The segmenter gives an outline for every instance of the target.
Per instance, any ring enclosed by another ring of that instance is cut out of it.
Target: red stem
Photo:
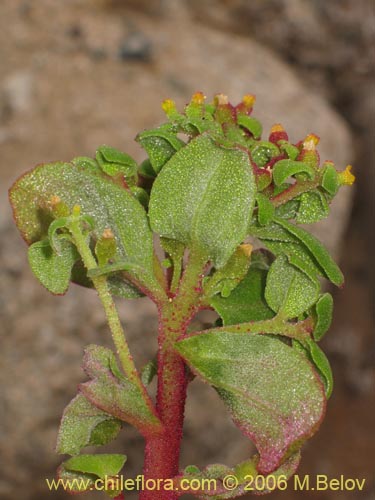
[[[161,435],[146,440],[144,468],[144,475],[145,489],[140,492],[139,500],[177,500],[179,495],[174,491],[163,490],[162,486],[156,490],[147,489],[147,479],[167,479],[179,475],[179,461],[187,386],[188,381],[185,364],[174,348],[174,343],[186,333],[187,326],[199,307],[199,302],[198,298],[201,293],[201,282],[205,260],[198,256],[192,256],[186,268],[177,293],[175,297],[160,305],[159,310],[159,334],[158,341],[159,345],[158,360],[158,383],[156,409],[165,429]]]

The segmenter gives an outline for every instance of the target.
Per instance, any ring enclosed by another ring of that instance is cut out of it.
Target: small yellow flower
[[[351,186],[355,181],[355,176],[351,173],[352,167],[351,165],[348,165],[345,169],[344,171],[338,173],[338,179],[340,184],[342,185],[346,185]]]
[[[167,115],[175,111],[176,111],[176,106],[175,102],[171,99],[165,99],[162,103],[162,108],[163,110]]]
[[[251,255],[253,248],[254,247],[250,244],[241,244],[240,247],[241,251],[245,254],[245,256],[249,258]]]
[[[285,130],[283,126],[279,123],[273,124],[270,130],[271,135],[273,133],[284,132]]]
[[[303,147],[304,149],[314,151],[317,144],[319,143],[320,139],[317,135],[313,134],[308,134],[310,135],[307,135],[303,142]]]
[[[252,108],[254,104],[256,99],[254,95],[250,94],[246,94],[243,98],[242,101],[246,108]]]
[[[206,96],[201,92],[195,92],[192,97],[191,102],[198,105],[202,105],[204,102],[206,98]]]

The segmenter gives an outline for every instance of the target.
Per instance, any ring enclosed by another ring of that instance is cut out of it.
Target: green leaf
[[[299,223],[305,224],[309,224],[314,223],[322,219],[327,217],[329,214],[329,207],[325,196],[318,190],[308,192],[304,193],[300,196],[300,203],[298,213],[296,220]]]
[[[251,225],[249,229],[249,234],[258,238],[263,241],[264,240],[295,243],[296,239],[288,230],[284,229],[281,225],[274,222],[270,222],[267,226],[263,227],[258,225]]]
[[[157,359],[155,358],[147,363],[147,364],[143,366],[141,373],[141,377],[142,383],[146,386],[148,386],[152,381],[156,375],[157,373]]]
[[[58,255],[52,248],[49,242],[45,240],[36,242],[31,245],[28,250],[28,258],[31,269],[34,274],[43,286],[53,294],[63,294],[67,291],[71,277],[71,273],[74,263],[78,260],[79,256],[75,248],[72,243],[65,239],[61,239],[59,243],[60,251]]]
[[[263,474],[271,473],[280,466],[286,456],[300,448],[302,442],[314,434],[324,414],[326,402],[321,382],[308,360],[302,355],[278,339],[263,335],[252,335],[219,331],[215,333],[202,333],[177,342],[177,349],[193,371],[215,387],[230,412],[237,426],[254,441],[260,455],[258,471]]]
[[[150,162],[155,173],[158,174],[167,161],[180,149],[186,144],[178,138],[172,128],[168,125],[164,125],[156,129],[147,130],[139,134],[136,139],[146,151],[149,157]]]
[[[159,174],[154,183],[151,193],[149,215],[152,228],[161,236],[177,240],[200,252],[215,264],[218,269],[223,266],[246,235],[254,204],[255,184],[254,175],[247,153],[239,149],[228,149],[215,144],[208,135],[201,135],[194,139],[186,146],[176,153]]]
[[[332,372],[329,361],[324,353],[320,348],[313,340],[307,339],[306,343],[310,358],[318,370],[323,380],[325,388],[327,399],[330,397],[333,389],[333,377]]]
[[[82,395],[82,394],[78,394],[69,404],[64,411],[60,426],[56,449],[57,453],[64,454],[77,455],[82,448],[91,445],[103,445],[108,443],[114,439],[118,434],[121,428],[121,421],[115,418],[94,406]]]
[[[193,465],[187,466],[184,470],[183,475],[178,478],[182,480],[188,479],[191,485],[199,481],[202,486],[200,490],[193,489],[185,492],[198,496],[202,500],[222,500],[236,498],[247,493],[250,482],[250,475],[254,480],[258,475],[257,466],[259,462],[259,456],[255,455],[248,460],[244,461],[232,468],[222,464],[211,464],[201,470],[197,467]],[[271,476],[268,481],[266,475],[263,481],[257,481],[257,492],[261,494],[272,492],[267,488],[267,484],[274,487],[275,481],[279,477],[286,480],[294,474],[300,462],[300,453],[298,452],[289,457],[277,470],[272,472]],[[224,478],[229,475],[238,479],[238,486],[233,489],[226,488],[223,483]],[[210,483],[205,480],[211,480],[216,479],[216,489],[209,488]]]
[[[157,173],[154,170],[149,159],[145,159],[140,165],[138,170],[139,174],[146,178],[152,179],[156,177]]]
[[[101,175],[84,168],[64,163],[52,163],[38,166],[18,180],[10,190],[10,198],[13,208],[17,225],[20,231],[29,244],[47,237],[48,228],[54,217],[49,207],[49,202],[53,196],[58,196],[67,205],[71,208],[75,205],[81,206],[81,213],[94,219],[96,232],[98,237],[102,234],[105,229],[110,228],[115,236],[119,258],[133,262],[142,270],[136,277],[150,289],[156,289],[160,287],[153,273],[153,244],[152,235],[145,210],[129,192]],[[124,283],[124,296],[129,288],[127,282],[120,277]]]
[[[324,171],[322,178],[322,186],[330,195],[334,196],[337,192],[340,186],[337,172],[333,165],[334,164],[328,163],[325,168]]]
[[[256,118],[243,114],[238,114],[237,119],[237,123],[241,126],[248,130],[252,134],[255,139],[259,139],[261,137],[263,128],[262,129],[262,125]]]
[[[256,141],[253,147],[250,148],[251,152],[251,157],[258,167],[263,167],[274,157],[279,155],[280,151],[278,147],[274,144],[270,142],[266,141]]]
[[[341,271],[328,252],[320,242],[313,235],[281,218],[274,219],[280,226],[288,231],[307,247],[324,272],[324,275],[333,283],[338,286],[344,285],[344,278]]]
[[[258,193],[256,197],[258,208],[258,221],[261,226],[265,226],[269,224],[273,218],[275,211],[274,205],[271,202],[264,194]]]
[[[315,175],[314,169],[308,165],[304,163],[299,161],[295,161],[288,159],[284,159],[277,161],[273,167],[273,179],[276,186],[282,185],[288,178],[297,174],[305,174],[309,179],[313,179]]]
[[[286,203],[277,207],[275,211],[276,216],[279,217],[287,219],[293,219],[296,217],[298,210],[300,202],[298,200],[294,199]]]
[[[136,177],[138,166],[135,160],[129,155],[107,145],[101,145],[96,152],[96,159],[103,172],[112,177],[122,173],[126,179],[127,179]]]
[[[268,273],[265,293],[265,297],[268,304],[274,311],[279,313],[288,318],[293,318],[298,316],[304,312],[318,300],[320,286],[318,281],[314,280],[309,276],[288,262],[288,258],[281,254],[272,264]]]
[[[224,266],[218,270],[214,270],[213,274],[205,279],[204,284],[204,293],[206,297],[211,297],[219,292],[224,297],[228,297],[231,293],[242,280],[246,274],[250,265],[250,258],[252,249],[251,245],[240,245]]]
[[[92,474],[104,480],[106,476],[108,477],[117,475],[123,467],[127,459],[126,455],[116,454],[100,454],[96,455],[80,455],[72,457],[63,463],[65,470],[87,474]]]
[[[330,293],[325,293],[320,297],[315,306],[316,317],[316,321],[313,333],[314,338],[316,341],[320,341],[328,330],[330,326],[332,321],[333,309],[333,299]]]
[[[222,297],[218,295],[213,296],[210,300],[210,304],[222,318],[224,325],[229,325],[253,321],[259,321],[269,319],[274,316],[274,312],[268,307],[264,297],[264,291],[266,282],[267,270],[256,262],[256,257],[253,253],[251,265],[246,275],[240,283],[232,292],[228,297]]]
[[[296,160],[300,153],[300,150],[295,146],[284,140],[282,140],[277,142],[281,151],[285,151],[289,159],[294,160]]]
[[[116,480],[117,476],[127,459],[126,455],[106,454],[100,455],[80,455],[72,458],[61,464],[58,470],[58,477],[65,482],[66,488],[69,493],[81,493],[87,491],[95,491],[98,479],[102,480],[100,485],[109,496],[113,498],[118,496],[121,492],[116,486],[120,486]],[[115,480],[113,482],[109,481],[112,476]]]
[[[100,169],[98,163],[95,159],[87,157],[75,157],[71,162],[73,165],[79,168],[83,168],[88,170],[92,172],[93,173],[98,173]]]
[[[83,365],[84,370],[91,380],[79,386],[80,391],[90,403],[112,416],[128,423],[135,427],[144,435],[151,432],[158,433],[161,428],[160,422],[153,409],[147,405],[139,388],[123,375],[118,368],[114,354],[108,349],[100,346],[90,345],[85,349],[85,353]]]

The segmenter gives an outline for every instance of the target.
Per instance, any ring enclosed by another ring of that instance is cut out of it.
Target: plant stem
[[[102,303],[110,329],[115,347],[123,370],[125,374],[139,389],[149,407],[153,408],[152,402],[142,382],[130,352],[114,301],[109,290],[106,278],[103,274],[103,276],[93,277],[92,281]],[[82,232],[81,226],[81,222],[79,218],[72,220],[69,228],[71,233],[76,247],[82,259],[85,266],[88,271],[98,267],[97,263],[88,244],[87,239]]]
[[[158,379],[157,400],[156,407],[164,428],[164,433],[160,436],[151,438],[146,441],[144,469],[145,480],[150,479],[161,479],[172,478],[179,474],[179,461],[188,377],[184,362],[174,348],[175,342],[185,335],[188,324],[198,309],[198,298],[202,292],[201,285],[206,259],[192,253],[184,273],[178,290],[174,298],[170,299],[159,308],[159,328]],[[140,500],[177,500],[178,494],[173,491],[156,491],[145,490],[140,493]]]

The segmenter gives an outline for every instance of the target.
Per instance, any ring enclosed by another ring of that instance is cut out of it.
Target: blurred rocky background
[[[12,222],[6,192],[11,182],[22,172],[40,162],[69,159],[78,155],[93,155],[98,144],[109,144],[142,159],[144,155],[133,139],[137,132],[164,120],[159,103],[168,96],[183,105],[197,89],[210,97],[224,91],[234,102],[250,91],[258,96],[254,115],[263,120],[266,130],[275,122],[282,122],[294,141],[313,131],[321,137],[320,155],[342,167],[352,162],[357,179],[355,189],[343,189],[329,219],[316,231],[338,258],[346,276],[346,289],[335,292],[335,322],[323,345],[332,362],[336,385],[321,431],[305,446],[299,474],[366,478],[366,491],[274,492],[269,499],[375,499],[373,458],[375,452],[374,415],[374,327],[373,320],[374,190],[374,12],[371,0],[87,0],[0,0],[0,387],[0,499],[9,500],[20,496],[23,500],[66,499],[67,492],[48,492],[44,478],[53,476],[60,459],[53,452],[60,415],[84,378],[80,365],[83,349],[89,342],[111,346],[102,311],[94,293],[73,286],[64,298],[50,296],[33,278],[26,262],[26,249]],[[234,463],[252,454],[251,446],[230,423],[213,391],[196,382],[191,385],[181,464]],[[143,299],[120,304],[120,312],[140,367],[155,351],[156,316],[153,306]],[[114,448],[129,454],[125,476],[132,477],[142,469],[142,440],[128,426]],[[85,495],[90,500],[102,497],[100,493]],[[209,321],[205,316],[196,321]]]

